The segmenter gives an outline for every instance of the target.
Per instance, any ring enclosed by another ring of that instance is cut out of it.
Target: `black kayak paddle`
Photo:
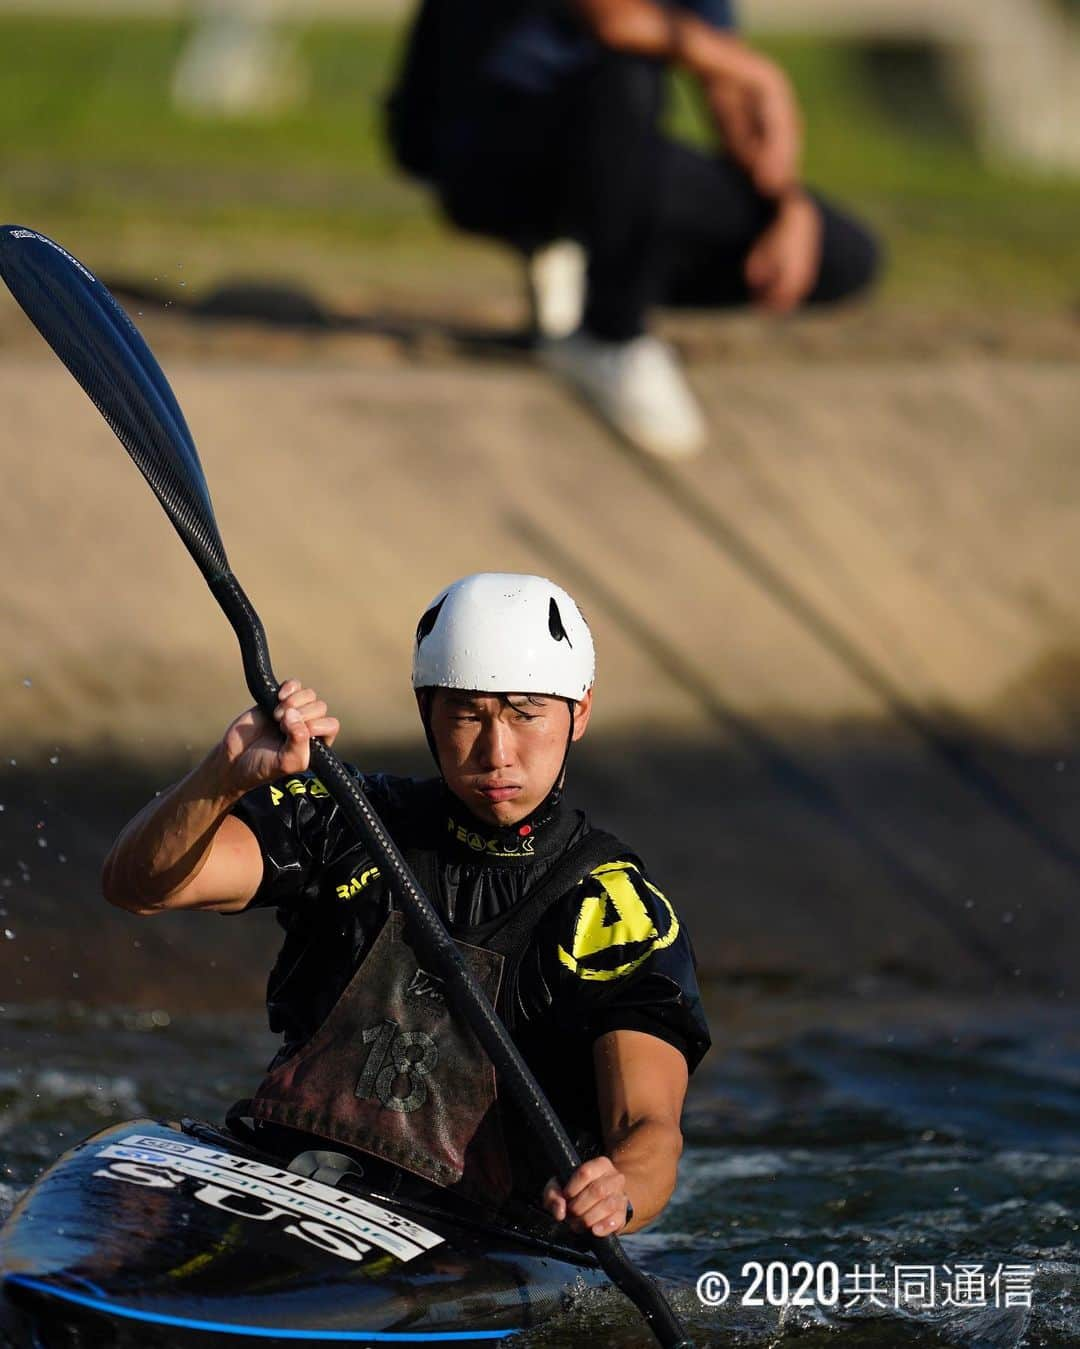
[[[258,706],[269,716],[277,705],[279,682],[273,674],[263,625],[228,564],[196,446],[177,401],[161,369],[138,329],[106,288],[86,267],[50,238],[26,227],[4,226],[0,228],[0,274],[24,311],[97,407],[145,477],[203,575],[239,639],[247,685]],[[390,880],[413,925],[422,957],[445,983],[450,1003],[473,1031],[491,1059],[503,1084],[531,1123],[561,1184],[565,1184],[581,1162],[576,1149],[544,1094],[359,785],[329,748],[317,739],[311,742],[311,761],[331,796]],[[690,1341],[659,1287],[630,1261],[617,1237],[591,1239],[598,1260],[614,1284],[633,1301],[665,1349],[693,1349]]]

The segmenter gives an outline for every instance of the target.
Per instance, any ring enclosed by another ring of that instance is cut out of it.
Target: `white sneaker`
[[[702,451],[706,441],[705,419],[671,348],[657,338],[646,334],[627,342],[605,342],[581,332],[544,343],[540,357],[548,369],[568,382],[616,431],[634,445],[654,455],[670,458],[690,457]]]
[[[563,238],[534,252],[526,262],[526,275],[534,329],[543,338],[563,338],[576,331],[581,323],[584,311],[586,279],[586,254],[584,248],[574,241]]]

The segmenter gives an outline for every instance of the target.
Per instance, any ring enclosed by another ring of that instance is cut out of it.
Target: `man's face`
[[[449,788],[477,818],[501,827],[514,824],[535,809],[550,792],[561,769],[570,731],[570,708],[561,698],[520,694],[498,695],[436,688],[431,695],[430,724],[443,776]],[[578,740],[585,731],[591,708],[591,689],[575,707],[573,740]]]

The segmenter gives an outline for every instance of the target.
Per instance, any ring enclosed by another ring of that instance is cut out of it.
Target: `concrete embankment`
[[[947,360],[755,360],[697,363],[692,373],[715,427],[709,455],[681,466],[646,463],[612,441],[525,361],[362,361],[331,345],[312,353],[268,353],[273,364],[191,355],[164,362],[199,443],[232,564],[266,621],[279,674],[299,673],[326,693],[343,720],[346,750],[363,765],[425,768],[407,682],[414,618],[446,579],[478,569],[533,570],[552,575],[578,596],[594,627],[600,654],[597,715],[574,776],[592,815],[636,842],[689,921],[708,972],[763,980],[904,981],[1075,991],[1080,800],[1079,387],[1071,362],[958,354]],[[193,565],[112,435],[59,364],[19,348],[0,364],[3,465],[0,693],[6,748],[0,778],[0,932],[3,998],[237,1002],[256,997],[274,941],[272,923],[191,917],[142,923],[106,909],[95,896],[99,855],[130,810],[207,745],[245,701],[235,643]]]

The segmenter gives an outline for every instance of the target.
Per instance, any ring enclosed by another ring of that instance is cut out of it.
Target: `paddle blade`
[[[201,570],[211,580],[229,570],[202,467],[190,432],[172,390],[144,338],[108,290],[83,265],[47,236],[18,226],[4,226],[0,228],[0,274],[24,311],[98,408],[152,488]]]

